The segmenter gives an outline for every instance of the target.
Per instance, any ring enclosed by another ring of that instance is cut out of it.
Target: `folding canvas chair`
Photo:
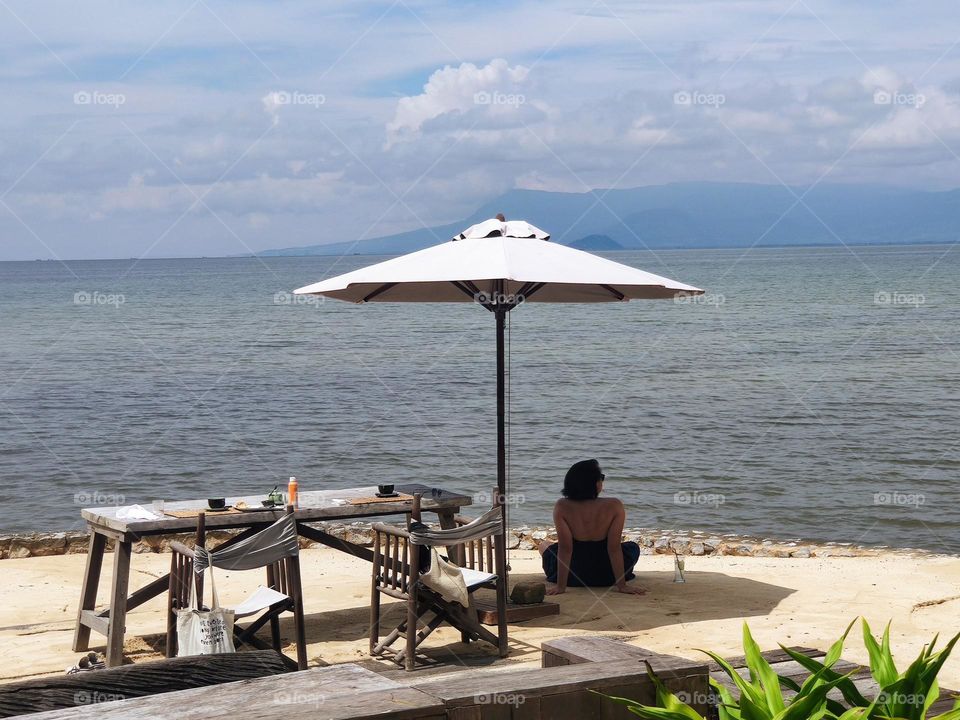
[[[502,504],[497,502],[491,510],[475,520],[460,518],[459,527],[445,530],[432,530],[420,522],[420,495],[414,495],[410,530],[378,523],[374,524],[374,554],[371,589],[371,620],[370,655],[389,657],[409,671],[414,670],[416,648],[438,627],[445,622],[460,630],[463,642],[482,639],[496,646],[501,657],[507,656],[506,583],[501,580],[505,575],[504,517]],[[427,582],[431,582],[430,564],[438,557],[431,550],[446,546],[449,557],[457,566],[453,572],[459,575],[466,592],[467,606],[451,600]],[[480,587],[496,590],[498,614],[498,626],[496,634],[481,625],[471,595]],[[405,601],[407,612],[402,622],[380,641],[381,599],[384,595]],[[399,650],[391,647],[400,637],[406,641]]]
[[[266,583],[235,608],[235,618],[259,616],[247,626],[234,625],[234,638],[237,645],[246,644],[262,649],[274,649],[291,668],[306,670],[307,663],[299,557],[299,543],[293,506],[288,506],[285,516],[265,529],[243,540],[209,551],[205,545],[205,521],[203,512],[199,515],[196,548],[191,549],[178,542],[171,543],[172,556],[168,600],[167,657],[175,657],[177,648],[176,627],[176,611],[189,605],[190,582],[196,582],[197,597],[202,598],[203,584],[202,570],[211,567],[239,571],[266,567]],[[286,611],[293,613],[297,662],[282,653],[279,616]],[[255,635],[266,623],[270,624],[272,643],[267,643]]]

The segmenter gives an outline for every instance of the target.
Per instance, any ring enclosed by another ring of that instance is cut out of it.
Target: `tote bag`
[[[422,583],[435,591],[443,598],[449,602],[455,602],[465,607],[469,607],[469,594],[460,567],[443,559],[435,548],[431,548],[431,566],[420,578]]]
[[[236,652],[233,641],[234,611],[220,606],[213,575],[213,569],[209,568],[209,574],[213,603],[210,610],[205,611],[198,608],[195,593],[196,582],[190,581],[190,596],[188,608],[177,611],[177,626],[178,656],[185,656],[228,653]]]

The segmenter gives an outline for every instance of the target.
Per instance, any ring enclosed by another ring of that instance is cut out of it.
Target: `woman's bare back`
[[[622,502],[616,498],[598,498],[590,500],[582,500],[576,501],[565,499],[558,500],[556,504],[554,514],[557,521],[562,519],[569,528],[573,539],[580,541],[598,541],[607,539],[612,525],[623,512]]]

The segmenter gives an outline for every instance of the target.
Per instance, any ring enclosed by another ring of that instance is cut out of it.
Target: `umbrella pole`
[[[506,453],[505,428],[505,321],[509,307],[502,303],[503,295],[503,284],[501,280],[497,285],[497,303],[494,308],[496,323],[497,368],[497,497],[495,501],[501,508],[501,534],[495,538],[496,547],[496,573],[499,579],[496,585],[498,613],[498,649],[501,657],[506,657],[508,651],[507,642],[507,621],[506,612],[509,587],[508,567],[506,560],[506,501]]]
[[[496,383],[497,395],[497,481],[498,491],[502,496],[506,494],[506,449],[505,426],[505,321],[507,309],[502,305],[497,305],[495,310],[496,322],[497,370],[497,379]]]

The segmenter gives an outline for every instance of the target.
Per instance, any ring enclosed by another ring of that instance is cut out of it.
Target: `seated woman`
[[[547,580],[555,585],[547,590],[548,595],[564,593],[567,587],[614,587],[619,593],[644,594],[646,590],[625,583],[635,577],[632,571],[640,555],[640,547],[634,542],[621,542],[625,513],[622,502],[615,498],[599,498],[605,477],[597,460],[593,459],[575,463],[565,475],[563,490],[564,498],[557,501],[554,510],[554,521],[558,536],[558,543],[542,542],[539,548]]]

